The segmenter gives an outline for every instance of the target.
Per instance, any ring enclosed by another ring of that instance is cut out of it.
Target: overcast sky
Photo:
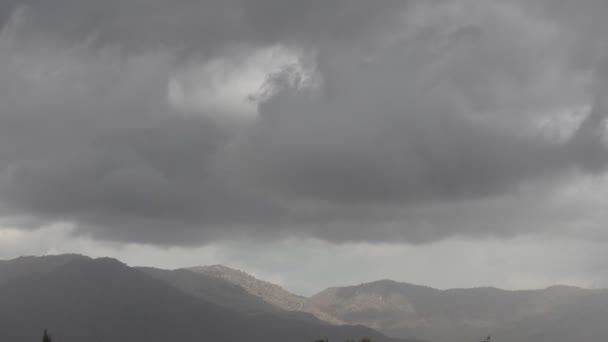
[[[132,265],[175,267],[220,263],[243,269],[306,295],[328,286],[389,278],[442,288],[490,285],[506,288],[536,288],[558,283],[594,287],[608,286],[608,197],[608,43],[607,2],[603,0],[381,0],[286,1],[282,0],[154,0],[144,3],[137,0],[5,0],[0,3],[0,258],[70,252],[117,257]]]

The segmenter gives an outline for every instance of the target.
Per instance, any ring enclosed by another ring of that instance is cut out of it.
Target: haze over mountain
[[[481,336],[492,334],[502,341],[524,342],[535,341],[567,342],[608,337],[608,328],[598,317],[608,317],[608,290],[587,290],[573,287],[555,286],[542,290],[508,291],[492,288],[479,288],[442,290],[386,280],[355,286],[331,288],[312,296],[310,300],[312,304],[349,324],[364,324],[394,336],[419,336],[436,342],[461,342],[474,341]]]
[[[187,268],[187,270],[198,273],[225,280],[244,289],[249,293],[253,295],[261,298],[266,302],[287,311],[299,311],[309,313],[320,319],[333,324],[342,324],[343,322],[335,317],[309,303],[308,298],[292,294],[281,287],[275,284],[262,280],[256,278],[242,271],[221,265],[214,265],[210,266],[203,266]]]
[[[69,262],[81,259],[87,259],[87,257],[76,254],[66,254],[60,255],[47,256],[42,258],[29,256],[23,257],[8,261],[4,260],[0,260],[0,284],[7,281],[21,277],[26,276],[38,275],[48,273],[56,268],[64,265]]]
[[[257,296],[251,294],[240,286],[204,274],[200,274],[185,270],[165,270],[156,268],[144,267],[138,267],[137,269],[153,277],[161,280],[183,291],[202,299],[243,313],[252,314],[278,313],[282,310]]]
[[[60,255],[43,257],[25,257],[0,262],[0,340],[23,341],[35,340],[45,327],[67,342],[96,338],[120,342],[136,340],[161,341],[168,338],[178,341],[200,341],[201,337],[222,341],[248,339],[252,341],[310,341],[315,338],[328,337],[336,341],[367,336],[379,342],[392,341],[372,328],[394,338],[438,342],[473,342],[491,333],[498,341],[526,342],[533,341],[567,342],[608,338],[608,326],[604,321],[608,314],[608,290],[591,290],[566,286],[554,286],[540,290],[508,291],[490,287],[480,288],[440,290],[428,287],[384,280],[353,286],[331,287],[310,297],[297,296],[277,285],[254,277],[244,272],[221,265],[206,266],[169,270],[145,267],[129,267],[113,259],[92,259],[79,255]]]
[[[340,340],[362,336],[368,336],[380,342],[392,340],[368,328],[360,326],[335,326],[311,320],[305,320],[274,314],[247,315],[203,300],[136,269],[128,267],[114,259],[91,259],[80,257],[61,257],[20,259],[0,262],[1,270],[11,270],[11,275],[24,264],[28,267],[17,276],[0,282],[0,341],[22,342],[39,340],[42,330],[49,329],[61,342],[74,342],[94,340],[123,342],[140,341],[182,341],[186,342],[203,341],[309,341],[323,337]]]
[[[608,290],[590,290],[566,286],[554,286],[541,290],[508,291],[490,287],[480,288],[442,290],[388,280],[384,280],[353,286],[328,288],[308,298],[291,294],[279,286],[255,278],[243,272],[219,265],[212,266],[188,268],[193,271],[228,280],[267,302],[288,310],[299,310],[315,314],[319,318],[333,323],[362,324],[396,337],[416,337],[439,342],[459,342],[476,341],[482,336],[493,334],[500,340],[523,342],[535,341],[568,342],[594,337],[608,336],[608,330],[598,317],[608,317]]]

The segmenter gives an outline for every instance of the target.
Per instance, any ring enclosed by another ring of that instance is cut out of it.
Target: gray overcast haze
[[[381,0],[286,1],[282,0],[105,0],[0,0],[0,259],[22,255],[75,252],[96,256],[115,256],[132,265],[175,267],[222,263],[243,269],[306,295],[327,286],[390,278],[443,288],[491,285],[506,288],[541,287],[556,283],[595,287],[608,286],[608,210],[608,120],[608,22],[608,2],[603,0]]]

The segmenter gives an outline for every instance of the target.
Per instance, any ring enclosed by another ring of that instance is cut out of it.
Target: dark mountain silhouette
[[[51,271],[60,266],[72,261],[79,260],[88,259],[87,257],[76,254],[66,254],[62,255],[57,255],[42,257],[37,257],[29,256],[21,257],[11,260],[0,260],[0,285],[4,282],[12,279],[27,275],[43,274]]]
[[[566,342],[582,340],[601,340],[608,337],[608,291],[556,286],[541,290],[507,291],[489,287],[483,288],[439,290],[428,287],[385,280],[353,286],[329,288],[309,298],[295,295],[276,285],[224,266],[202,267],[169,271],[152,268],[131,268],[113,259],[92,259],[77,255],[62,255],[42,258],[26,257],[0,263],[0,341],[26,342],[39,339],[41,331],[47,328],[62,342],[74,342],[93,339],[104,341],[197,341],[206,340],[233,341],[243,339],[251,341],[309,341],[327,338],[340,341],[368,336],[379,342],[391,340],[370,328],[398,338],[418,338],[436,342],[463,342],[478,341],[491,334],[498,341],[522,342],[537,341]],[[347,326],[336,325],[336,321],[346,322]],[[324,317],[331,317],[326,322],[320,321]]]
[[[22,342],[39,340],[41,331],[48,328],[59,341],[66,342],[77,342],[91,340],[120,342],[143,341],[155,342],[178,341],[182,342],[207,341],[310,341],[323,337],[340,341],[355,337],[368,336],[379,342],[392,340],[364,326],[334,326],[317,322],[309,322],[269,313],[257,315],[245,315],[214,304],[192,295],[136,269],[127,266],[113,259],[92,259],[70,256],[65,263],[55,263],[56,257],[28,259],[27,267],[34,272],[16,272],[23,260],[3,262],[3,270],[10,270],[10,277],[4,275],[0,290],[0,341]]]
[[[137,269],[153,277],[161,280],[185,292],[220,306],[244,313],[253,314],[280,313],[282,310],[258,297],[251,294],[239,286],[221,279],[202,274],[192,272],[185,270],[168,270],[146,267],[138,267]]]

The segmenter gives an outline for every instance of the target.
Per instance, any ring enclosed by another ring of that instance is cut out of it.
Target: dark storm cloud
[[[226,48],[237,43],[255,46],[280,42],[284,43],[313,44],[322,41],[333,42],[359,40],[362,36],[374,34],[378,28],[389,25],[392,17],[398,15],[409,2],[402,0],[386,0],[380,7],[368,1],[337,0],[329,2],[320,0],[300,1],[265,0],[257,1],[235,0],[179,0],[175,1],[155,0],[142,2],[138,1],[58,0],[54,1],[38,0],[16,0],[0,8],[3,13],[20,5],[25,15],[36,23],[34,34],[44,33],[43,38],[54,37],[73,43],[87,39],[95,46],[116,46],[128,51],[168,47],[177,48],[184,52],[196,52],[209,56],[218,53],[218,49]]]
[[[576,50],[603,51],[601,46],[580,43],[574,32],[595,32],[599,29],[562,16],[564,9],[507,2],[478,2],[262,1],[134,1],[24,1],[3,30],[0,41],[0,205],[7,216],[20,216],[29,222],[74,222],[80,233],[89,233],[100,239],[166,244],[190,244],[240,236],[258,237],[309,236],[333,241],[404,241],[424,243],[455,235],[506,236],[543,229],[545,215],[562,216],[538,204],[571,175],[602,175],[608,157],[604,146],[607,80],[604,57],[591,57]],[[313,76],[288,68],[269,77],[267,93],[259,97],[259,116],[233,125],[221,121],[221,113],[179,111],[167,101],[168,83],[179,73],[209,57],[230,59],[236,48],[243,54],[276,45],[304,49],[311,59]]]
[[[543,116],[555,117],[561,106],[572,106],[572,92],[582,91],[563,84],[543,84],[545,77],[558,77],[555,82],[571,82],[580,71],[568,67],[575,57],[571,56],[567,39],[554,45],[543,39],[522,38],[530,23],[522,21],[523,29],[516,28],[511,21],[523,18],[505,16],[494,22],[440,29],[441,25],[430,18],[431,24],[395,45],[371,56],[329,47],[324,50],[320,67],[325,87],[323,95],[319,96],[288,88],[261,105],[261,117],[250,141],[249,147],[263,180],[288,194],[344,203],[474,198],[507,192],[523,182],[540,178],[549,179],[576,166],[589,171],[602,171],[608,158],[602,139],[607,112],[604,103],[606,77],[601,64],[592,66],[593,79],[588,90],[592,108],[587,116],[571,128],[570,136],[558,142],[543,136],[543,129],[531,129]],[[554,75],[555,63],[564,68]],[[553,34],[548,34],[548,41],[553,41]]]
[[[200,225],[223,224],[228,222],[261,221],[268,217],[280,216],[271,202],[249,193],[249,189],[222,169],[222,150],[229,140],[229,133],[209,118],[171,110],[166,101],[169,61],[165,56],[148,56],[131,59],[125,65],[113,55],[78,61],[69,53],[56,55],[46,50],[44,55],[33,57],[19,70],[21,60],[5,52],[1,72],[7,81],[0,97],[4,107],[0,132],[2,176],[0,185],[5,211],[26,216],[33,214],[44,223],[58,220],[75,221],[89,228],[100,227],[100,236],[135,240],[138,235],[146,241],[182,241],[188,238],[187,231]],[[36,75],[35,65],[43,62],[45,74],[49,63],[54,74]],[[64,63],[68,64],[67,70],[60,70]]]

